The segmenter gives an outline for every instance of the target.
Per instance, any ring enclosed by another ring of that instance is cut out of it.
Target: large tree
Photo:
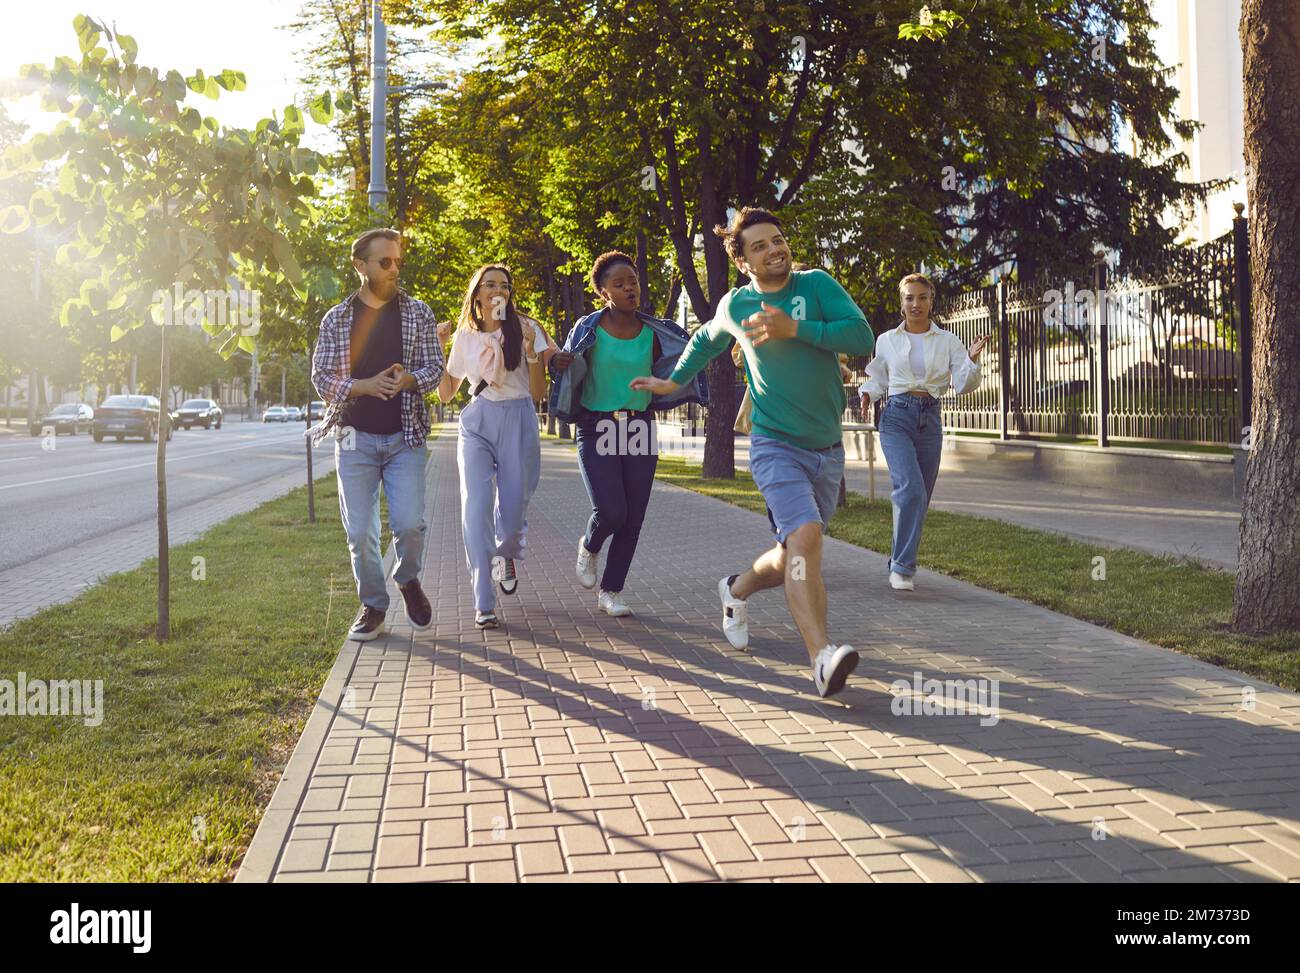
[[[1098,245],[1146,254],[1173,242],[1158,220],[1167,207],[1195,199],[1199,189],[1181,182],[1170,136],[1188,131],[1172,114],[1176,95],[1151,53],[1149,16],[1142,0],[989,0],[957,13],[940,10],[913,24],[912,0],[850,5],[834,0],[669,3],[664,0],[616,0],[591,6],[545,0],[402,0],[408,22],[424,20],[449,39],[493,38],[477,74],[528,96],[514,99],[514,110],[534,140],[549,140],[571,186],[598,186],[568,210],[543,198],[543,217],[571,248],[574,228],[596,241],[614,217],[628,234],[642,229],[642,208],[654,218],[649,238],[666,240],[677,277],[698,320],[709,320],[718,301],[740,279],[711,230],[735,207],[756,203],[787,215],[796,257],[832,269],[872,314],[886,306],[899,274],[920,264],[964,269],[972,280],[1007,262],[1064,273],[1089,261]],[[724,355],[711,364],[704,475],[733,475],[734,368]],[[1117,151],[1126,138],[1143,150],[1130,156]]]
[[[1300,194],[1300,5],[1293,0],[1243,0],[1240,36],[1243,49],[1245,150],[1252,215],[1250,228],[1253,340],[1251,426],[1240,532],[1239,564],[1234,595],[1233,625],[1240,630],[1262,632],[1300,628],[1300,379]]]

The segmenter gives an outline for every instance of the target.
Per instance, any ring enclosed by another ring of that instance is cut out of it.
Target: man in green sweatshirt
[[[777,218],[764,210],[746,207],[736,212],[728,226],[714,228],[738,268],[751,282],[724,295],[712,321],[697,330],[668,380],[641,376],[630,387],[667,395],[691,380],[711,359],[728,350],[733,337],[743,348],[752,404],[750,472],[765,501],[778,545],[761,555],[747,571],[720,579],[718,586],[723,613],[723,632],[733,648],[748,646],[746,599],[757,591],[784,585],[790,610],[808,651],[816,690],[823,698],[839,691],[860,659],[852,646],[830,644],[826,629],[826,594],[821,569],[822,534],[833,513],[844,466],[841,417],[846,404],[837,354],[866,355],[874,349],[874,338],[864,316],[847,292],[823,270],[794,271],[789,247]]]

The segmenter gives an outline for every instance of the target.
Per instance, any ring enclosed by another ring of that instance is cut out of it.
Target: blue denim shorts
[[[791,533],[806,523],[820,522],[824,530],[835,512],[840,483],[844,473],[845,457],[843,445],[839,444],[819,449],[807,449],[761,435],[752,435],[750,442],[749,465],[754,482],[766,502],[769,521],[780,545],[785,545]]]

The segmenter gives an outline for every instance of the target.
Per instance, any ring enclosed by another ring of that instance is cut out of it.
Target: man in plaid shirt
[[[352,261],[362,282],[357,292],[324,314],[313,359],[312,381],[328,408],[312,439],[315,443],[334,430],[341,516],[347,538],[361,607],[348,636],[361,642],[381,635],[389,602],[380,549],[379,489],[382,482],[397,554],[394,578],[404,599],[406,617],[417,630],[430,627],[433,611],[419,584],[425,536],[425,470],[428,454],[425,442],[431,426],[424,395],[436,389],[445,367],[433,312],[426,304],[408,296],[399,286],[401,237],[395,229],[374,229],[360,235],[352,246]]]

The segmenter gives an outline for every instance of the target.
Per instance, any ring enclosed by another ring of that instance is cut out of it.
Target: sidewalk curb
[[[304,798],[331,727],[342,711],[343,698],[364,645],[374,644],[345,639],[321,690],[313,710],[260,821],[236,874],[234,883],[270,883],[281,855],[287,844],[290,830]],[[394,543],[391,539],[383,560],[385,577],[392,589],[392,574],[396,555]],[[428,491],[426,498],[426,518],[430,515],[433,499],[433,491]],[[428,482],[431,465],[426,471],[426,487]],[[391,629],[383,639],[394,637]]]

